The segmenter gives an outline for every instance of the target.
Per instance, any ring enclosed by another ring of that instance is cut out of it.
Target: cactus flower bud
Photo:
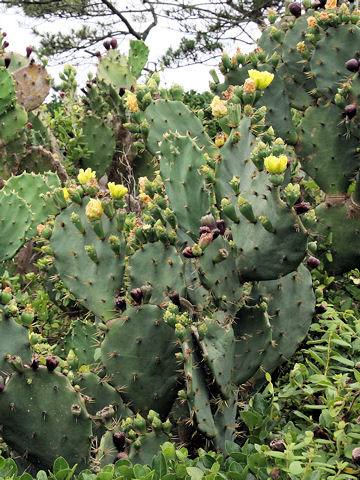
[[[216,256],[213,260],[214,263],[219,263],[223,261],[228,257],[229,253],[226,249],[219,249],[217,254]]]
[[[85,213],[88,220],[91,221],[100,219],[103,213],[103,208],[100,200],[96,199],[91,199],[88,203],[85,210]]]
[[[203,233],[200,237],[198,244],[199,246],[202,250],[205,250],[208,245],[210,244],[213,239],[213,234],[211,233]]]
[[[200,221],[202,226],[206,226],[210,228],[211,230],[215,228],[216,226],[216,224],[214,216],[211,214],[209,214],[202,217],[201,217]]]
[[[103,45],[106,50],[110,50],[110,42],[109,40],[105,40],[103,43]]]
[[[116,49],[117,45],[117,40],[114,38],[113,37],[110,41],[110,45],[112,49]]]
[[[141,289],[142,288],[135,288],[130,291],[131,298],[132,297],[136,304],[140,305],[143,298],[143,293]]]
[[[27,58],[29,58],[33,51],[33,47],[31,46],[27,46],[26,49],[26,54]]]

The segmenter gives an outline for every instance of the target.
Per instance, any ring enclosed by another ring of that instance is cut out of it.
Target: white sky
[[[14,9],[9,10],[3,7],[1,13],[1,19],[0,30],[6,31],[7,35],[6,39],[9,43],[8,51],[14,51],[25,55],[25,48],[29,45],[36,46],[37,38],[31,34],[31,27],[33,20],[25,17],[20,14],[20,9]],[[168,69],[161,73],[161,85],[165,87],[170,87],[173,83],[177,83],[183,86],[186,91],[192,89],[200,92],[209,90],[209,83],[211,79],[209,71],[213,67],[206,65],[192,65],[188,67],[182,67],[175,69]],[[183,34],[174,31],[161,23],[150,32],[146,43],[150,49],[150,61],[156,61],[167,49],[170,45],[176,46]],[[80,86],[86,82],[86,74],[91,68],[89,64],[77,67]],[[58,66],[51,66],[50,62],[47,69],[56,82],[59,83],[58,74],[63,68]],[[119,45],[120,50],[128,53],[128,40],[125,40],[123,45]],[[228,52],[230,56],[236,51],[236,44]],[[49,29],[54,27],[55,23],[51,23]],[[223,76],[218,72],[220,80]],[[60,22],[57,28],[62,28]],[[241,49],[245,50],[242,44]],[[91,70],[95,71],[95,67]]]

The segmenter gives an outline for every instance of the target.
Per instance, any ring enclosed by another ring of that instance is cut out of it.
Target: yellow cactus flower
[[[337,0],[327,0],[325,7],[326,10],[335,9],[336,9],[337,5]]]
[[[315,17],[313,16],[309,16],[307,19],[308,28],[313,28],[317,26],[317,22]]]
[[[286,169],[288,160],[286,156],[284,155],[277,157],[273,155],[270,155],[264,159],[264,164],[267,171],[271,174],[278,174],[284,172]]]
[[[113,182],[109,182],[107,185],[110,192],[111,197],[115,199],[121,199],[128,191],[128,189],[122,185],[118,184],[116,184]]]
[[[69,193],[66,187],[63,187],[63,192],[65,200],[69,198]]]
[[[227,110],[226,103],[217,96],[215,96],[212,101],[210,105],[212,111],[212,115],[217,118],[223,117],[227,114]]]
[[[88,220],[91,221],[100,219],[103,213],[103,207],[101,201],[97,199],[91,199],[88,203],[85,210],[85,213]]]
[[[145,192],[146,185],[148,181],[149,181],[147,177],[140,177],[138,180],[139,189],[141,193]]]
[[[37,228],[36,226],[38,234],[41,235],[42,231],[46,228],[45,225],[41,224],[39,224],[38,226],[37,224]]]
[[[329,19],[329,15],[325,12],[324,11],[320,13],[320,20],[324,22],[328,20]]]
[[[247,78],[244,83],[243,87],[244,93],[254,93],[256,90],[256,85],[254,80],[250,78]]]
[[[302,53],[306,51],[307,49],[307,47],[304,41],[300,41],[302,42],[297,43],[296,48],[299,53]]]
[[[216,135],[215,140],[215,144],[218,148],[219,147],[223,146],[228,138],[228,136],[227,134],[223,132]]]
[[[139,111],[139,108],[136,95],[131,93],[127,95],[126,100],[126,105],[132,114],[133,113]]]
[[[273,80],[274,76],[275,75],[271,73],[266,71],[262,72],[259,71],[254,69],[250,69],[248,73],[250,78],[254,80],[256,88],[260,90],[263,90],[268,87]]]
[[[94,172],[90,169],[92,168],[87,168],[85,171],[82,169],[79,170],[79,173],[77,177],[79,182],[83,185],[88,183],[91,178],[96,178],[96,172]]]

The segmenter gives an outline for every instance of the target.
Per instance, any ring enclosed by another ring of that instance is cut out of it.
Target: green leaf
[[[289,468],[289,473],[291,473],[293,475],[301,475],[304,469],[300,461],[294,461],[290,463]]]
[[[69,467],[69,465],[67,461],[62,457],[58,457],[54,462],[53,468],[53,472],[55,475],[61,470],[70,468]]]
[[[186,470],[188,474],[191,478],[191,480],[201,480],[204,474],[204,472],[200,469],[196,467],[187,467]]]

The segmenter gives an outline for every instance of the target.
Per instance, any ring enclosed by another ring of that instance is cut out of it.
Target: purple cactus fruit
[[[116,49],[117,45],[117,40],[114,38],[113,37],[110,41],[110,45],[112,49]]]
[[[35,353],[36,354],[33,354],[31,361],[30,366],[33,370],[37,370],[38,369],[40,364],[40,360],[39,355]]]
[[[289,5],[289,10],[292,15],[296,17],[296,18],[301,16],[301,4],[297,2],[294,2]]]
[[[270,442],[270,448],[273,452],[274,451],[284,452],[286,447],[285,446],[283,439],[279,438],[276,438]]]
[[[27,46],[26,49],[26,54],[27,58],[29,58],[33,51],[33,47],[31,46]]]
[[[4,41],[2,45],[3,50],[4,49],[8,47],[9,46],[9,42],[8,41]]]
[[[2,32],[2,36],[5,37],[7,36],[7,33],[6,32]]]
[[[110,41],[106,40],[103,42],[103,45],[106,50],[110,50],[111,44],[110,46]]]
[[[314,313],[317,314],[322,314],[326,312],[327,310],[327,308],[323,305],[322,304],[317,306],[316,305]]]
[[[355,104],[350,104],[346,106],[344,110],[345,116],[349,119],[353,118],[356,114],[357,110],[357,108]]]
[[[129,460],[129,459],[128,455],[124,452],[119,452],[114,459],[113,463],[115,464],[118,460]]]
[[[126,300],[124,296],[122,296],[116,295],[114,298],[115,307],[120,310],[123,311],[126,309]]]
[[[208,214],[208,215],[203,216],[200,221],[202,226],[207,226],[212,230],[216,227],[216,223],[214,218],[212,214]]]
[[[274,469],[269,472],[269,477],[270,475],[271,479],[276,480],[278,479],[280,473],[280,469]]]
[[[46,366],[49,372],[50,372],[54,371],[59,364],[59,359],[55,356],[51,356],[46,358]]]
[[[199,234],[201,235],[205,233],[210,233],[211,231],[211,229],[207,226],[200,226],[199,230]]]
[[[189,246],[187,247],[182,251],[182,255],[187,258],[193,258],[196,256],[193,253],[192,247]]]
[[[7,57],[6,56],[4,60],[5,68],[8,68],[11,62],[11,58]]]
[[[123,452],[125,447],[126,439],[125,433],[123,432],[117,432],[113,433],[113,442],[116,448],[119,452]]]
[[[220,235],[221,235],[220,229],[216,228],[212,231],[213,240],[215,239]]]
[[[360,465],[360,447],[356,447],[356,448],[352,450],[352,459],[354,463]]]
[[[349,60],[345,63],[346,70],[347,69],[351,72],[357,72],[359,68],[359,63],[357,59],[353,58]]]
[[[126,87],[120,87],[119,92],[119,96],[121,97],[125,94],[126,90]]]
[[[99,58],[101,58],[101,52],[100,51],[96,51],[94,55]]]
[[[310,205],[305,202],[300,201],[300,202],[295,204],[293,208],[294,208],[295,212],[299,215],[300,215],[309,211],[310,209]]]
[[[217,220],[216,223],[217,229],[219,229],[220,233],[220,235],[224,235],[226,229],[226,225],[224,220]]]
[[[143,293],[141,289],[142,288],[135,288],[130,291],[131,298],[132,297],[136,304],[140,305],[143,298]]]
[[[320,260],[315,257],[311,256],[307,258],[307,268],[308,266],[309,270],[312,270],[316,268],[320,265]]]

